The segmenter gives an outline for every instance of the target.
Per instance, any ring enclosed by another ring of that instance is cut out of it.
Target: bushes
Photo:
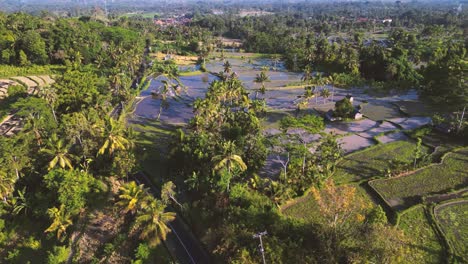
[[[317,133],[322,130],[323,130],[325,126],[324,123],[323,118],[320,117],[315,115],[305,115],[304,117],[298,118],[291,117],[289,116],[282,119],[281,119],[280,123],[280,127],[284,130],[288,128],[301,128],[311,133]]]
[[[341,100],[336,102],[335,104],[335,108],[334,115],[337,117],[346,118],[351,117],[352,114],[354,110],[354,107],[349,98],[344,98]]]
[[[53,251],[48,253],[47,262],[49,264],[61,264],[66,263],[70,250],[70,249],[65,246],[56,246],[58,247],[54,247]]]
[[[13,85],[8,87],[8,96],[13,97],[22,96],[26,95],[27,91],[26,87],[22,85]]]
[[[365,80],[358,74],[348,73],[335,73],[337,74],[333,74],[334,82],[334,86],[342,88],[359,87],[364,85],[365,84]]]

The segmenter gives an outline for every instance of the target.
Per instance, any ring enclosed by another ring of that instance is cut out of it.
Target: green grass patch
[[[136,137],[135,144],[137,149],[136,154],[142,170],[150,176],[154,183],[160,185],[168,175],[168,164],[167,160],[169,152],[169,144],[172,131],[176,128],[173,127],[165,126],[156,121],[142,119],[137,122],[132,123],[131,126],[136,132]]]
[[[421,198],[428,195],[445,192],[467,186],[468,180],[468,148],[464,148],[460,150],[446,155],[442,160],[442,164],[432,165],[421,169],[412,174],[396,178],[376,180],[369,183],[387,202],[391,206],[395,209],[404,209],[421,202]]]
[[[281,212],[285,215],[290,217],[304,220],[308,222],[316,222],[320,216],[319,209],[314,198],[311,193],[312,192],[308,192],[301,197],[291,200],[287,202],[281,206]],[[369,204],[373,204],[373,202],[367,193],[366,190],[359,185],[352,184],[352,186],[356,188],[356,195],[362,198],[365,202]]]
[[[267,112],[265,117],[263,118],[262,119],[262,127],[264,130],[267,129],[280,129],[280,122],[283,118],[292,116],[291,115],[291,113],[286,112],[274,111],[271,111]]]
[[[44,74],[57,74],[64,71],[65,70],[65,66],[55,65],[33,65],[25,67],[21,67],[6,65],[0,65],[0,78],[7,78],[17,76],[33,75]]]
[[[156,17],[154,16],[159,17],[161,14],[157,12],[143,12],[145,13],[137,12],[134,12],[130,13],[126,13],[121,15],[120,17],[135,17],[152,18]]]
[[[244,52],[240,51],[242,52],[225,52],[224,55],[225,58],[240,59],[273,59],[276,57],[280,57],[282,56],[278,54],[258,53],[252,53]],[[215,58],[220,58],[222,54],[221,52],[211,52],[213,53],[209,54]]]
[[[310,192],[308,192],[303,196],[290,201],[283,205],[281,210],[284,215],[295,218],[305,220],[309,222],[314,222],[320,216],[318,207],[314,198]]]
[[[436,219],[449,244],[452,248],[457,258],[458,258],[463,262],[468,262],[468,247],[467,249],[468,241],[468,200],[452,202],[440,205],[436,207],[434,211],[435,213]]]
[[[199,70],[195,71],[182,72],[181,71],[180,76],[195,76],[203,74],[203,72]]]
[[[370,103],[362,105],[361,113],[362,112],[364,116],[365,116],[372,120],[376,121],[389,119],[391,118],[402,117],[402,115],[400,114],[398,109],[394,106],[390,104],[377,104]]]
[[[423,206],[417,206],[406,211],[401,215],[399,223],[399,228],[401,228],[409,240],[410,253],[409,255],[410,259],[406,259],[407,263],[443,263],[444,253],[443,247],[434,229],[431,225],[427,217],[427,215]]]
[[[416,143],[405,141],[397,141],[386,144],[379,144],[361,151],[346,156],[338,163],[335,180],[338,184],[354,182],[358,182],[364,180],[383,176],[385,168],[387,168],[390,160],[397,159],[404,161],[409,162],[413,159],[413,152],[416,146]],[[429,151],[426,147],[423,151]]]

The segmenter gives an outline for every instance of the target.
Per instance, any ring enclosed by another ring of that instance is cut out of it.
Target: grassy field
[[[453,248],[455,252],[454,253],[460,258],[462,262],[468,262],[468,247],[467,249],[468,241],[468,202],[466,199],[465,201],[461,201],[444,204],[440,205],[435,208],[435,215],[440,227],[445,235],[448,241]]]
[[[318,207],[311,193],[308,193],[302,197],[293,200],[283,206],[281,210],[284,215],[313,222],[319,215]]]
[[[281,211],[284,215],[295,218],[302,219],[309,222],[314,222],[319,217],[319,213],[317,205],[314,198],[310,192],[303,196],[290,201],[281,207]],[[366,203],[371,204],[373,203],[370,198],[365,189],[358,185],[353,184],[352,186],[356,188],[356,195],[360,196]]]
[[[160,16],[161,14],[157,12],[143,12],[145,13],[139,12],[133,12],[131,13],[127,13],[120,16],[123,17],[129,17],[142,16],[144,18],[152,18]]]
[[[399,226],[403,231],[409,240],[410,252],[411,259],[407,259],[407,263],[443,263],[444,254],[444,250],[433,228],[428,221],[423,205],[407,210],[400,218]]]
[[[150,175],[155,184],[163,182],[167,174],[167,167],[168,147],[169,139],[173,130],[173,127],[164,127],[155,121],[147,120],[139,120],[137,121],[132,121],[131,127],[136,131],[136,136],[137,158],[143,171]]]
[[[34,65],[26,67],[19,67],[7,65],[1,65],[0,68],[0,78],[7,78],[17,76],[35,75],[52,74],[56,74],[65,70],[65,66],[51,65],[46,65],[42,66],[38,65]]]
[[[199,71],[196,71],[182,72],[181,71],[180,76],[195,76],[203,74],[203,72],[198,70]]]
[[[421,197],[430,194],[445,192],[462,187],[467,185],[468,181],[468,148],[464,148],[460,150],[446,155],[443,160],[442,164],[438,165],[429,166],[409,175],[390,179],[377,180],[370,182],[370,185],[380,193],[387,202],[395,209],[403,209],[420,202]]]
[[[401,115],[396,107],[390,104],[376,104],[368,103],[363,105],[361,110],[362,114],[370,119],[375,121],[384,120],[397,117],[401,117],[403,115]]]
[[[335,179],[338,184],[345,183],[356,182],[376,177],[383,176],[384,169],[387,168],[389,161],[396,158],[403,161],[412,161],[413,153],[416,145],[414,143],[405,141],[396,141],[388,144],[380,144],[375,146],[349,155],[345,157],[338,163]]]

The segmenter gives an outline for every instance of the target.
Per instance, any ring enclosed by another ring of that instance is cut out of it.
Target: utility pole
[[[267,233],[265,230],[264,232],[260,232],[256,234],[253,235],[253,238],[259,238],[260,242],[260,245],[259,245],[262,256],[263,262],[263,264],[267,264],[266,263],[264,252],[264,249],[263,245],[262,236],[268,235],[267,234]]]

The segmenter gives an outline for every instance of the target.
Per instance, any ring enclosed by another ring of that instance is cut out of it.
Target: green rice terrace
[[[467,234],[468,230],[468,201],[464,200],[460,200],[458,201],[450,202],[438,205],[434,209],[434,214],[437,222],[441,229],[450,248],[456,257],[460,262],[464,262],[468,261],[468,249],[467,251],[468,238]]]
[[[402,162],[412,163],[417,142],[411,141],[397,141],[386,144],[381,144],[347,155],[338,163],[335,175],[336,182],[342,186],[355,186],[358,194],[367,202],[381,205],[386,210],[387,214],[408,237],[410,263],[442,263],[446,258],[466,262],[466,252],[467,226],[466,219],[467,205],[465,196],[468,177],[468,149],[461,147],[452,141],[446,139],[444,135],[433,132],[423,137],[422,151],[436,162],[425,166],[413,172],[411,168],[407,172],[388,178],[385,174],[385,168],[389,167],[393,159]],[[287,202],[282,207],[282,213],[289,217],[312,221],[317,217],[318,211],[316,202],[311,193],[307,192],[304,196]],[[439,152],[443,152],[441,163],[438,164]],[[452,202],[443,202],[452,199],[459,199]],[[445,139],[446,144],[442,144],[441,139]],[[433,203],[442,203],[434,207]]]
[[[443,159],[441,164],[433,164],[427,167],[420,169],[413,173],[406,175],[389,179],[374,180],[370,184],[385,200],[391,207],[398,209],[407,208],[415,204],[420,203],[422,198],[428,195],[448,192],[465,187],[468,181],[468,147],[463,149],[447,154]]]

